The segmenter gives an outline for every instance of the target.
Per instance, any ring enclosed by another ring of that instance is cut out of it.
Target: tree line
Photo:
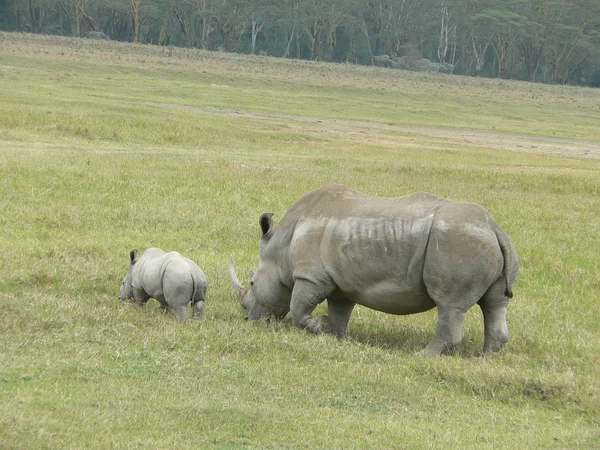
[[[99,37],[125,41],[267,55],[272,56],[373,65],[481,76],[528,80],[538,82],[600,86],[600,0],[241,0],[0,0],[0,29],[88,37]]]

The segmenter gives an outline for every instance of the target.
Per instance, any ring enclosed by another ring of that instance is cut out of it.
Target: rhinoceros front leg
[[[332,330],[332,333],[339,337],[343,336],[347,328],[350,317],[355,305],[355,303],[343,298],[334,297],[332,298],[328,298],[328,314]]]
[[[318,304],[319,304],[326,298],[325,290],[322,286],[318,286],[309,280],[297,279],[293,288],[290,308],[294,321],[301,327],[315,334],[323,332],[332,334],[333,330],[332,324],[328,316],[321,316],[313,318],[312,313]]]
[[[133,290],[133,299],[134,303],[140,306],[145,305],[148,301],[150,298],[150,296],[146,294],[146,292],[142,289],[134,287]]]

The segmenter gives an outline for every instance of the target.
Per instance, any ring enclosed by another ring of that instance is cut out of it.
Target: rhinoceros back
[[[138,262],[134,276],[134,283],[146,292],[149,297],[160,299],[165,299],[171,304],[185,305],[189,302],[195,303],[204,300],[206,291],[207,283],[205,275],[195,263],[177,252],[166,253],[157,247],[146,250]]]
[[[290,257],[293,267],[294,277],[318,278],[320,270],[325,272],[345,295],[357,303],[391,313],[406,314],[428,309],[434,306],[426,291],[422,278],[424,261],[430,232],[437,209],[450,201],[428,194],[420,193],[398,198],[382,198],[369,196],[345,187],[333,185],[311,193],[302,205],[304,198],[294,205],[282,221],[289,220],[288,214],[300,213],[295,219],[290,245]],[[406,300],[401,304],[396,301],[400,294]]]

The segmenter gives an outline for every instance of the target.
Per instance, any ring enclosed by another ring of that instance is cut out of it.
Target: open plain
[[[599,448],[600,436],[600,90],[410,72],[83,39],[0,32],[0,448],[108,448],[327,449],[440,448]],[[420,190],[485,206],[514,240],[522,265],[509,309],[510,340],[500,353],[483,356],[482,313],[474,307],[465,320],[463,346],[451,355],[426,360],[414,356],[434,334],[436,311],[401,318],[356,307],[345,339],[309,334],[295,327],[289,317],[279,323],[246,323],[227,278],[227,258],[232,254],[241,279],[258,264],[259,214],[272,211],[276,223],[301,194],[329,183],[341,183],[370,194],[396,197]],[[204,321],[179,322],[161,313],[156,300],[141,308],[117,300],[130,249],[152,247],[178,251],[197,262],[210,279]]]

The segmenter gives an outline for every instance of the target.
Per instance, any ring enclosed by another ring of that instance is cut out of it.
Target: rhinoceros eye
[[[254,286],[254,282],[252,280],[250,283],[250,286]]]

